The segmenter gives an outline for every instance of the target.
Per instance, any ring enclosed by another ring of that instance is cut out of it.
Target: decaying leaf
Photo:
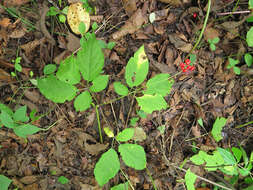
[[[142,11],[143,10],[139,9],[128,19],[130,20],[126,21],[125,25],[124,25],[116,32],[112,34],[113,39],[119,39],[128,34],[132,34],[138,30],[144,23],[146,19],[145,18],[142,13]]]
[[[25,4],[31,1],[32,0],[4,0],[4,6],[8,7],[13,6],[20,6]]]
[[[99,143],[90,135],[89,134],[78,131],[75,132],[78,134],[78,145],[85,148],[83,149],[92,155],[96,155],[100,153],[100,152],[104,150],[108,147],[109,143],[105,144],[101,144]],[[94,144],[90,144],[91,141]]]
[[[124,0],[122,1],[123,3],[124,8],[128,15],[129,16],[131,16],[137,9],[136,0]]]
[[[0,26],[4,28],[6,28],[11,24],[12,24],[10,19],[8,18],[4,18],[0,20]]]
[[[144,130],[142,130],[144,129],[140,127],[136,127],[134,130],[134,135],[132,139],[136,141],[144,141],[146,138],[146,134]]]
[[[173,6],[180,6],[182,4],[180,0],[159,0],[160,2],[167,3]]]
[[[174,33],[175,34],[170,34],[169,37],[170,42],[178,49],[182,50],[181,51],[189,53],[190,52],[192,48],[192,44],[186,42],[181,39],[178,34]]]
[[[82,21],[85,24],[86,28],[85,32],[87,32],[89,30],[90,24],[90,17],[88,12],[83,8],[82,3],[73,3],[75,4],[71,4],[69,7],[67,15],[67,20],[70,27],[74,33],[79,34],[80,34],[79,29],[79,25]]]
[[[211,27],[207,27],[204,33],[204,37],[206,41],[209,39],[213,39],[217,37],[219,37],[219,33],[217,29]]]

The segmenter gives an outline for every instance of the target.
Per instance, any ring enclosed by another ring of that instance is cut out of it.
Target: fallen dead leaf
[[[140,141],[140,142],[145,140],[146,138],[146,134],[144,130],[142,130],[144,129],[140,127],[136,127],[134,130],[134,134],[132,138],[132,139],[136,141]]]
[[[11,33],[9,36],[10,38],[19,39],[17,38],[22,38],[25,34],[27,31],[26,29],[22,27],[23,28],[17,28],[12,32]]]
[[[179,0],[157,0],[164,3],[167,3],[173,6],[178,6],[182,5],[182,2]]]
[[[217,37],[219,37],[219,33],[217,29],[211,27],[207,27],[204,33],[204,37],[207,42],[209,38],[210,39],[213,39]]]
[[[78,145],[84,148],[84,150],[91,154],[92,155],[98,155],[100,152],[105,150],[109,145],[109,143],[105,144],[101,144],[96,141],[92,136],[86,133],[78,131],[74,131],[78,134]],[[94,144],[89,144],[88,141],[93,143]]]
[[[178,34],[174,33],[172,34],[170,34],[169,37],[170,42],[178,49],[184,52],[190,53],[188,52],[190,52],[192,48],[192,44],[186,42],[182,40]]]
[[[71,33],[69,32],[68,31],[67,42],[68,40],[67,45],[67,49],[72,52],[73,52],[79,48],[80,48],[80,39]]]
[[[20,6],[25,4],[31,1],[32,0],[4,0],[4,6],[8,7],[13,6]]]
[[[4,18],[0,20],[0,26],[4,28],[6,28],[10,25],[12,24],[10,19],[8,18]]]
[[[29,185],[27,184],[31,184],[37,181],[38,179],[38,177],[33,175],[31,176],[26,176],[21,178],[20,181],[24,184]]]
[[[136,0],[123,0],[122,3],[123,1],[123,5],[125,10],[129,17],[130,16],[137,10]]]
[[[24,50],[26,55],[28,56],[38,45],[42,44],[45,40],[44,36],[43,38],[39,39],[34,39],[36,40],[27,43],[20,46],[22,50],[23,49]]]
[[[142,14],[142,10],[140,9],[138,9],[126,22],[119,30],[112,34],[112,38],[115,40],[119,39],[123,37],[128,34],[133,34],[135,32],[145,23],[146,19],[144,15]]]

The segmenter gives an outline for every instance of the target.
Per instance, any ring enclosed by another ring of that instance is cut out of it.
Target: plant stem
[[[100,121],[99,113],[98,109],[99,105],[96,105],[95,107],[97,119],[99,132],[100,139],[100,143],[103,144],[103,140],[101,128]]]
[[[234,128],[241,128],[251,124],[253,124],[253,121],[251,121],[237,126]]]
[[[186,57],[186,60],[189,56],[196,48],[198,46],[201,39],[205,30],[209,16],[211,7],[211,0],[208,0],[208,7],[206,15],[202,29],[197,41],[194,46]]]
[[[123,175],[127,180],[128,181],[130,186],[132,190],[135,190],[132,184],[131,183],[131,182],[127,176],[120,167],[120,170]]]
[[[148,175],[151,180],[153,186],[155,190],[157,190],[156,186],[153,179],[151,174],[147,167],[146,166],[146,170]]]

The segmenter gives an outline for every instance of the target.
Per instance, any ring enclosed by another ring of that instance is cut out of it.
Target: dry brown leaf
[[[145,140],[146,138],[146,134],[144,130],[142,130],[144,129],[140,127],[136,127],[134,130],[134,134],[132,138],[132,139],[136,141],[140,141],[140,142]]]
[[[20,6],[25,4],[31,1],[32,0],[4,0],[4,6],[8,7],[13,6]]]
[[[0,26],[4,28],[6,28],[11,24],[12,24],[10,19],[8,18],[4,18],[0,20]]]
[[[77,34],[80,34],[79,30],[79,26],[82,21],[85,24],[86,28],[85,32],[87,32],[89,30],[90,24],[90,20],[89,13],[83,7],[82,3],[73,3],[75,4],[71,4],[68,9],[67,18],[68,23],[73,32]]]
[[[17,28],[12,32],[11,33],[9,36],[11,38],[16,38],[14,39],[22,38],[25,34],[27,31],[26,29],[22,27],[23,28]]]
[[[121,38],[128,34],[132,34],[138,30],[145,22],[146,20],[142,13],[142,10],[140,9],[138,9],[120,29],[116,32],[112,34],[112,38],[116,40]]]
[[[192,132],[194,136],[194,137],[199,138],[201,135],[200,129],[199,129],[198,125],[192,127]]]
[[[21,178],[20,181],[24,184],[31,184],[37,181],[38,180],[37,176],[33,176],[35,175],[31,176],[26,176]]]
[[[9,73],[8,73],[2,69],[0,67],[0,86],[2,86],[2,82],[4,84],[10,83],[8,82],[13,82],[14,81],[12,77],[11,77]]]
[[[136,0],[123,0],[122,3],[123,1],[123,5],[125,10],[129,17],[130,16],[137,10]]]
[[[190,52],[192,48],[192,44],[188,43],[187,43],[181,39],[179,35],[175,33],[174,34],[170,34],[169,37],[170,42],[178,49],[184,52],[190,53],[188,52]]]
[[[33,41],[27,43],[20,46],[22,50],[23,49],[24,50],[26,55],[28,56],[38,45],[42,44],[45,40],[45,38],[41,38],[40,40],[36,39]]]
[[[160,1],[164,3],[167,3],[173,6],[178,6],[182,5],[182,2],[179,0],[157,0]]]
[[[105,144],[101,144],[96,141],[92,136],[86,133],[80,131],[76,131],[76,132],[78,135],[78,145],[84,148],[84,150],[91,154],[92,155],[96,155],[100,153],[100,152],[105,150],[109,145],[109,143]],[[95,144],[89,144],[88,141],[92,142],[93,143]]]
[[[79,48],[80,48],[80,39],[71,33],[69,32],[68,31],[67,42],[68,40],[67,45],[67,49],[72,52],[73,52]]]
[[[218,30],[211,27],[207,27],[204,33],[204,37],[207,42],[209,38],[210,39],[213,39],[217,37],[219,37],[219,33]]]

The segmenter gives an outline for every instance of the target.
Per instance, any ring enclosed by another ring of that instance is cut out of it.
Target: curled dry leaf
[[[25,4],[31,1],[32,0],[5,0],[4,2],[4,6],[8,7],[15,6],[20,6]]]
[[[159,0],[160,2],[167,3],[173,6],[180,6],[182,4],[180,0]]]
[[[136,0],[123,0],[122,3],[123,1],[123,5],[125,10],[128,15],[129,16],[133,14],[137,9]]]
[[[90,18],[89,14],[83,6],[82,3],[73,3],[75,4],[71,4],[69,7],[67,15],[67,20],[70,27],[74,33],[79,34],[80,34],[79,29],[79,25],[82,21],[85,24],[86,28],[86,33],[89,29],[90,25]]]
[[[8,18],[4,18],[0,20],[0,26],[4,28],[6,28],[10,25],[12,24],[10,19]]]

